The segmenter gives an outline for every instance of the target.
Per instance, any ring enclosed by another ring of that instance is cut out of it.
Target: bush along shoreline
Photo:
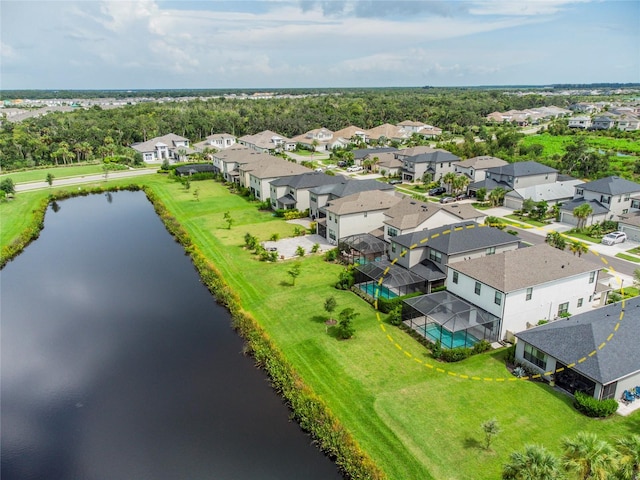
[[[1,251],[0,268],[21,253],[26,246],[37,238],[44,227],[44,217],[50,203],[72,197],[116,191],[143,191],[167,230],[189,255],[204,284],[220,304],[228,309],[232,318],[232,326],[245,341],[245,352],[253,356],[257,366],[268,373],[273,387],[283,398],[292,413],[291,417],[312,437],[321,451],[334,461],[345,478],[358,479],[383,480],[386,476],[333,414],[323,400],[307,386],[269,336],[253,316],[242,308],[239,297],[224,280],[222,274],[192,241],[188,233],[176,218],[172,215],[152,187],[131,184],[124,186],[94,187],[77,191],[62,191],[53,193],[41,201],[37,208],[33,210],[33,221],[17,239]]]

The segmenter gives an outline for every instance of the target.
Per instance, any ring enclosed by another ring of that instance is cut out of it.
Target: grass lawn
[[[18,183],[40,181],[45,181],[47,174],[50,173],[54,175],[54,179],[58,179],[76,176],[96,174],[103,174],[102,164],[93,164],[89,165],[84,165],[64,166],[54,167],[4,174],[0,176],[0,180],[8,177],[13,179],[14,183]]]
[[[191,183],[200,190],[200,201],[178,184],[158,175],[134,179],[152,187],[222,273],[229,284],[240,296],[242,304],[265,328],[302,377],[326,403],[390,479],[496,479],[510,453],[529,443],[542,443],[558,454],[561,437],[584,430],[595,432],[607,440],[640,430],[640,411],[628,418],[615,416],[605,420],[593,420],[579,414],[571,405],[571,399],[539,383],[512,380],[504,366],[503,350],[486,353],[456,364],[438,364],[428,357],[424,348],[402,331],[379,320],[373,308],[354,294],[332,288],[342,266],[325,263],[320,255],[302,258],[302,272],[293,286],[287,272],[291,262],[261,263],[242,247],[247,231],[265,241],[275,232],[282,237],[293,235],[294,226],[266,212],[260,212],[243,198],[230,194],[224,186],[211,181]],[[341,342],[325,331],[324,299],[334,295],[338,304],[334,317],[344,308],[350,307],[360,314],[354,322],[355,338]],[[0,205],[0,214],[15,232],[20,230],[16,216],[25,217],[40,193],[23,193],[10,203]],[[496,418],[503,431],[495,438],[490,452],[482,449],[481,422]],[[227,210],[235,222],[229,230],[222,217]],[[3,228],[2,243],[10,241]],[[461,374],[482,380],[463,379]]]
[[[586,234],[577,232],[563,232],[563,236],[564,235],[568,237],[577,239],[590,243],[600,243],[600,239],[593,237],[590,236]]]
[[[510,214],[503,217],[505,218],[517,221],[517,222],[527,224],[532,226],[539,227],[547,226],[548,224],[546,223],[531,219],[527,217],[514,214]]]
[[[638,263],[640,263],[640,258],[635,256],[629,255],[623,253],[619,253],[614,256],[618,258],[619,258],[633,262]]]

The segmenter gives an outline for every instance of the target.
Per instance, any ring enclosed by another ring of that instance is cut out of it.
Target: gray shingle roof
[[[583,198],[576,198],[564,203],[560,206],[560,210],[565,211],[573,212],[574,209],[586,203],[590,205],[592,209],[592,215],[606,214],[610,210],[602,204],[596,200],[590,200],[588,201]]]
[[[578,188],[582,188],[589,191],[612,195],[617,195],[629,193],[635,193],[640,192],[640,184],[633,182],[617,176],[610,176],[597,180],[577,185]]]
[[[498,167],[487,169],[488,173],[518,177],[558,172],[557,170],[534,161],[527,161],[525,162],[517,162]]]
[[[276,179],[269,183],[274,186],[288,186],[296,189],[307,188],[312,188],[324,185],[329,185],[341,183],[346,183],[346,178],[342,176],[334,176],[328,175],[322,172],[308,172],[298,175]]]
[[[351,179],[347,179],[347,181],[343,183],[332,184],[316,187],[310,190],[311,193],[320,194],[329,194],[339,198],[355,193],[372,190],[382,190],[384,191],[395,190],[395,186],[372,179],[359,180]]]
[[[523,289],[592,271],[599,270],[597,266],[582,258],[550,246],[546,244],[537,245],[478,258],[466,260],[449,265],[449,267],[498,290],[506,293]]]
[[[439,149],[435,151],[430,153],[424,153],[404,158],[404,162],[415,163],[432,163],[453,162],[457,162],[461,158],[447,151]]]
[[[382,148],[374,148],[360,149],[356,149],[352,151],[355,160],[359,160],[364,158],[370,154],[382,153],[391,152],[397,152],[399,149],[392,147],[386,147]]]
[[[575,370],[584,375],[602,384],[606,384],[636,372],[640,371],[640,354],[638,354],[638,344],[640,337],[640,296],[625,300],[623,317],[620,321],[622,306],[621,302],[616,303],[565,319],[560,320],[517,333],[517,337],[565,364],[576,363]],[[589,356],[592,351],[597,351],[597,355]],[[605,346],[599,350],[599,346],[606,341]],[[585,361],[577,363],[583,357],[587,357]],[[608,336],[614,334],[611,340],[607,340]],[[619,329],[614,330],[619,321]]]

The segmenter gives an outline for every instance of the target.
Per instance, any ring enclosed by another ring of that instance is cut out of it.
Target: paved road
[[[90,183],[105,181],[104,174],[92,174],[92,175],[64,178],[58,179],[54,179],[51,187],[44,181],[22,183],[16,184],[15,188],[16,192],[32,191],[34,190],[73,185],[77,184]],[[107,180],[141,176],[142,175],[147,175],[156,173],[158,169],[154,168],[152,169],[138,169],[122,171],[117,171],[109,172]]]

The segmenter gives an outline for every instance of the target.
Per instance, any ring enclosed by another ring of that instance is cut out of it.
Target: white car
[[[626,241],[627,237],[626,233],[617,231],[605,235],[602,239],[601,243],[605,245],[612,245],[618,243],[622,243]]]
[[[351,166],[346,169],[348,173],[349,172],[358,172],[364,169],[360,166]]]

